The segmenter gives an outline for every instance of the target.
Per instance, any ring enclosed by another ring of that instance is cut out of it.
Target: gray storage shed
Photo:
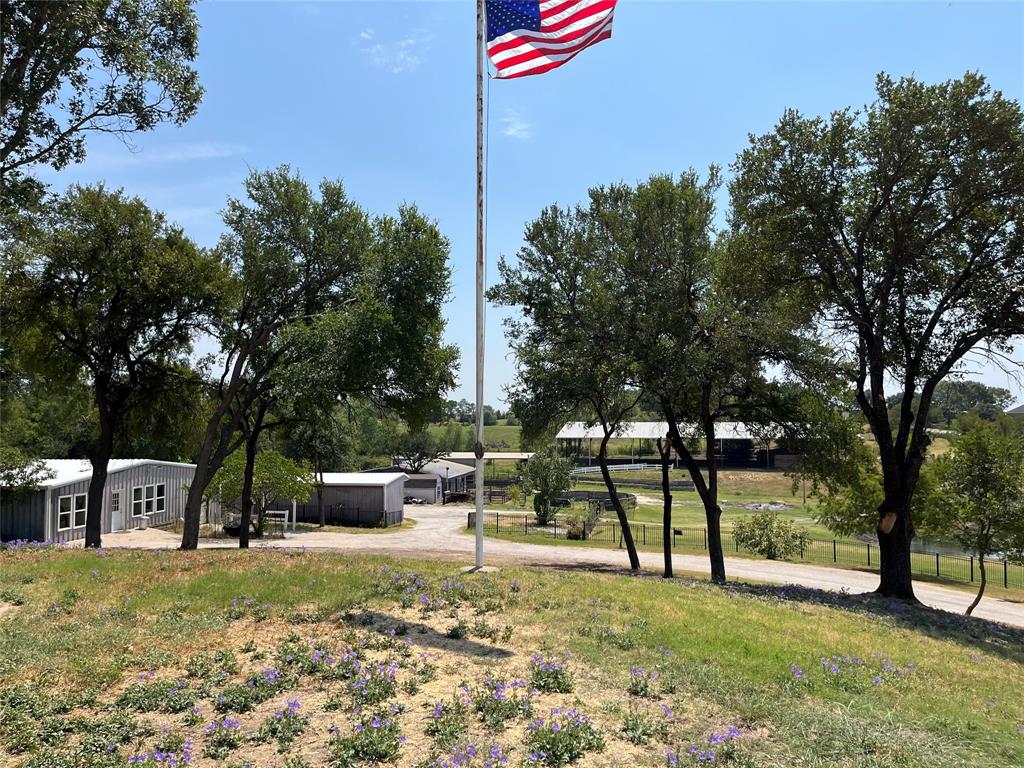
[[[382,472],[364,473],[358,472],[336,473],[327,472],[322,474],[325,514],[328,524],[352,526],[388,526],[401,524],[403,517],[405,486],[408,476],[401,472]],[[319,518],[317,495],[315,489],[308,500],[297,499],[296,518],[302,522],[317,522]],[[273,508],[286,510],[289,506],[279,501]]]
[[[87,495],[92,473],[91,466],[87,460],[44,460],[53,476],[42,483],[38,491],[24,493],[0,492],[0,540],[26,539],[40,541],[67,542],[84,537],[87,508]],[[113,459],[109,462],[101,516],[101,533],[109,533],[142,526],[166,524],[172,522],[183,513],[188,486],[194,478],[195,465],[144,459]]]

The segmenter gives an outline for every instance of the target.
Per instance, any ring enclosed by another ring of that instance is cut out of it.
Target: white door
[[[111,513],[111,532],[124,530],[124,508],[123,495],[121,490],[112,490],[111,495],[110,507]]]

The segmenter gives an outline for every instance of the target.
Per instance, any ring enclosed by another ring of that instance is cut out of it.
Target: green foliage
[[[605,739],[588,717],[574,708],[567,711],[554,711],[547,719],[538,718],[531,723],[526,743],[527,749],[539,758],[534,762],[547,766],[560,766],[575,762],[590,752],[604,750]]]
[[[954,439],[952,452],[937,458],[929,468],[931,482],[922,504],[921,526],[927,535],[957,544],[980,557],[999,552],[1019,561],[1024,560],[1024,434],[1002,435],[992,425],[981,425]]]
[[[589,538],[600,517],[600,509],[597,504],[583,503],[573,503],[563,517],[566,530],[566,538],[573,540],[585,540]]]
[[[536,653],[531,658],[530,671],[531,675],[530,680],[532,687],[538,691],[560,693],[571,693],[574,687],[572,675],[568,668],[568,662],[571,655],[567,651],[561,658],[555,657],[548,658]]]
[[[823,118],[810,118],[788,109],[772,132],[754,137],[735,162],[730,186],[733,228],[749,243],[749,271],[792,286],[787,300],[807,305],[817,322],[805,330],[809,337],[821,326],[820,340],[831,343],[834,373],[847,381],[877,443],[885,496],[879,511],[882,550],[880,592],[908,598],[914,595],[907,564],[914,531],[911,503],[930,439],[926,429],[939,385],[972,349],[1013,356],[1012,338],[1024,327],[1024,292],[1019,290],[1024,254],[1018,223],[1024,218],[1024,114],[1019,103],[994,91],[980,74],[969,72],[959,79],[928,85],[910,76],[896,80],[883,73],[876,78],[877,100],[860,111],[840,109]],[[885,390],[888,383],[905,398],[893,423]]]
[[[334,735],[328,745],[328,765],[332,768],[351,768],[364,763],[377,763],[394,762],[398,757],[401,746],[399,725],[396,719],[382,713],[369,713],[361,716],[355,727],[355,732],[348,736]]]
[[[409,471],[416,473],[421,472],[425,465],[438,459],[452,449],[445,445],[426,430],[415,432],[403,432],[395,436],[395,441],[391,451],[394,463]]]
[[[571,488],[573,483],[571,472],[572,462],[568,459],[560,456],[555,448],[548,447],[536,452],[523,467],[521,478],[521,487],[523,492],[534,496],[533,504],[538,525],[547,525],[553,515],[551,504],[552,500]]]
[[[117,706],[139,712],[150,712],[159,711],[171,713],[180,713],[192,708],[196,700],[196,693],[187,688],[183,681],[172,680],[134,684],[126,689],[118,698],[116,702]]]
[[[37,490],[41,484],[54,475],[41,460],[28,458],[19,449],[4,445],[0,445],[0,488],[12,493],[28,492]]]
[[[456,696],[448,700],[437,702],[431,712],[425,728],[426,734],[433,739],[438,748],[444,750],[449,749],[457,743],[468,731],[468,710],[461,698]]]
[[[668,724],[665,717],[658,717],[649,715],[632,707],[630,707],[622,722],[622,731],[627,740],[634,744],[640,745],[645,744],[654,739],[665,739],[668,734]]]
[[[482,684],[471,691],[471,697],[474,709],[485,726],[492,730],[503,729],[510,720],[521,717],[528,717],[532,710],[532,703],[524,681],[520,680],[509,680],[503,676],[486,677]]]
[[[164,120],[182,124],[194,115],[203,92],[192,64],[198,53],[198,24],[190,0],[161,0],[98,2],[67,4],[14,1],[4,3],[2,14],[5,43],[0,126],[0,172],[6,185],[14,170],[44,162],[57,170],[85,158],[85,136],[92,130],[123,135],[151,129]]]
[[[775,512],[766,512],[739,519],[734,525],[733,536],[739,546],[751,552],[762,555],[768,559],[787,559],[802,551],[805,544],[805,534],[797,528],[793,521],[782,517]]]
[[[308,468],[272,450],[263,450],[256,454],[252,484],[252,498],[258,514],[264,511],[276,502],[297,499],[304,501],[309,498],[313,491],[315,478]],[[219,500],[225,504],[231,504],[239,501],[243,491],[245,463],[244,451],[237,451],[228,457],[214,478],[212,486],[217,489]]]

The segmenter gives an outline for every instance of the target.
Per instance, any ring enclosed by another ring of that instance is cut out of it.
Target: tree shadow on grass
[[[778,604],[795,603],[819,605],[862,615],[891,627],[910,629],[933,638],[958,643],[973,653],[984,651],[1024,665],[1024,629],[985,619],[967,616],[918,604],[883,597],[873,593],[840,592],[794,585],[755,584],[740,582],[717,584],[704,579],[677,576],[668,583],[723,592],[731,596],[741,596]],[[591,572],[665,580],[655,572],[632,572],[620,567],[580,564],[552,563],[549,567],[562,570]]]
[[[388,635],[393,629],[396,637],[408,638],[413,646],[431,648],[469,655],[497,659],[509,658],[514,655],[511,651],[467,638],[452,638],[421,622],[410,621],[379,611],[362,609],[349,612],[342,617],[347,624]]]
[[[978,618],[869,593],[837,592],[794,585],[780,585],[729,583],[725,585],[707,585],[731,593],[779,603],[795,602],[821,605],[860,614],[890,626],[910,629],[936,639],[955,642],[973,651],[984,651],[1024,665],[1024,629],[986,619]]]

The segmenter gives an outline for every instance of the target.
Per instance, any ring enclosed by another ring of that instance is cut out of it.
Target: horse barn
[[[84,538],[87,509],[87,496],[92,473],[88,460],[43,460],[52,477],[40,484],[40,489],[33,492],[16,493],[4,491],[0,500],[0,540],[26,539],[40,541],[66,542]],[[188,487],[194,478],[195,465],[182,463],[142,459],[112,459],[109,463],[101,517],[101,533],[105,534],[133,528],[170,523],[183,514]]]
[[[793,458],[778,447],[771,438],[765,435],[765,430],[740,422],[724,422],[715,423],[716,435],[714,456],[717,466],[735,468],[763,468],[787,466]],[[622,424],[611,439],[615,442],[609,445],[609,464],[617,465],[657,459],[656,441],[668,434],[667,422],[649,421],[638,421]],[[588,425],[583,422],[572,422],[565,425],[557,434],[555,439],[561,455],[575,456],[578,462],[595,464],[603,435],[601,425]],[[680,431],[684,438],[696,439],[697,428],[681,424]],[[695,447],[695,456],[700,463],[707,462],[703,445],[699,442]]]

